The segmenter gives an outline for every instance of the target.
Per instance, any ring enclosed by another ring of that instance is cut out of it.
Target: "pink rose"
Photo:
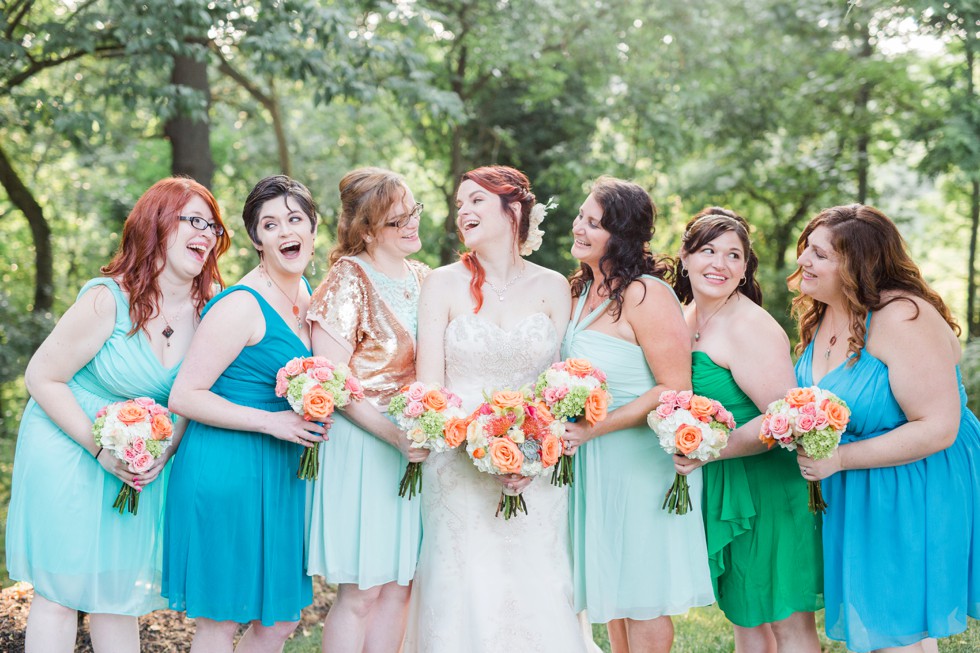
[[[143,452],[135,457],[129,464],[130,470],[135,473],[142,473],[151,467],[154,460],[153,456],[147,452]]]
[[[691,400],[693,396],[693,392],[688,390],[677,392],[676,401],[677,405],[681,408],[686,410],[690,408]]]
[[[676,391],[668,390],[663,392],[662,392],[659,398],[659,402],[663,405],[665,404],[673,407],[676,403],[677,399],[677,395]]]
[[[415,382],[408,386],[406,396],[410,402],[421,402],[427,391],[425,384],[419,382]]]
[[[657,407],[656,412],[657,416],[661,419],[665,419],[668,417],[674,412],[675,408],[673,403],[662,403]]]
[[[786,415],[779,413],[770,416],[768,425],[770,434],[771,432],[778,440],[784,436],[789,432],[790,426],[789,420]]]
[[[295,358],[286,363],[283,369],[285,370],[286,375],[290,377],[294,377],[299,374],[303,371],[302,359],[298,358]]]
[[[145,440],[139,437],[135,437],[130,444],[130,448],[137,454],[141,454],[146,451],[146,447]]]
[[[288,384],[285,369],[281,369],[277,372],[276,379],[275,392],[276,396],[283,397],[286,395]]]
[[[326,367],[315,367],[307,371],[307,375],[314,380],[320,382],[327,382],[333,379],[333,370]]]
[[[349,374],[345,382],[345,387],[350,393],[352,397],[358,400],[362,400],[364,397],[364,392],[362,384],[357,378]]]
[[[726,425],[730,428],[734,428],[735,426],[732,414],[726,409],[720,407],[715,415],[715,419],[720,422]]]
[[[153,415],[167,414],[168,410],[164,407],[158,404],[153,404],[155,405],[149,407],[150,414]]]
[[[813,401],[809,403],[805,404],[798,409],[800,414],[803,414],[816,417],[817,407]]]
[[[132,448],[126,448],[123,452],[123,457],[128,463],[132,463],[138,455]]]
[[[102,408],[98,410],[95,416],[96,419],[103,417],[107,414],[107,408],[108,407],[104,406]]]
[[[492,406],[488,403],[482,403],[476,412],[480,415],[493,415],[493,410]]]
[[[410,401],[407,405],[404,412],[407,417],[416,418],[422,415],[425,411],[425,405],[420,401]]]
[[[143,407],[148,408],[154,404],[154,400],[148,397],[138,397],[133,399],[134,402]]]
[[[555,404],[558,400],[556,396],[556,389],[553,387],[546,387],[543,392],[543,397],[545,401],[549,404]]]
[[[556,400],[559,401],[568,395],[569,389],[567,386],[560,386],[555,388],[555,392]]]
[[[447,390],[444,392],[446,392],[448,399],[448,403],[451,407],[460,408],[462,404],[461,398],[457,395]]]
[[[797,417],[796,424],[796,429],[801,433],[805,433],[814,429],[816,422],[816,418],[811,415],[802,413]]]
[[[825,411],[818,410],[815,416],[815,430],[821,430],[825,428],[829,425],[829,420],[827,415]]]
[[[595,368],[592,373],[592,376],[597,379],[601,383],[606,382],[607,378],[606,374],[602,370]]]
[[[330,360],[324,357],[320,356],[312,356],[309,360],[312,364],[314,369],[328,369],[332,372],[335,366]]]
[[[562,361],[554,363],[551,367],[551,369],[558,371],[564,371],[565,367],[565,362],[563,361]]]

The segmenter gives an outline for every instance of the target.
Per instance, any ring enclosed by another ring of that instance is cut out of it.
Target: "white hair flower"
[[[554,198],[549,198],[548,203],[536,203],[530,212],[528,234],[520,250],[520,256],[527,256],[539,249],[543,241],[544,231],[539,227],[549,211],[557,207],[557,203]]]

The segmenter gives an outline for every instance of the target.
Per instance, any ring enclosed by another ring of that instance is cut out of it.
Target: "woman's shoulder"
[[[663,280],[657,277],[645,275],[632,280],[623,293],[624,303],[638,306],[648,301],[656,303],[663,302],[668,302],[679,305],[676,295],[671,287]]]
[[[463,282],[469,283],[470,273],[461,262],[458,261],[430,270],[426,277],[426,285],[438,285]]]
[[[950,333],[955,339],[955,335],[943,316],[927,299],[904,291],[886,291],[881,294],[881,307],[873,312],[872,317],[871,330],[876,337],[900,337],[906,333],[934,334]]]
[[[743,295],[739,295],[738,303],[726,330],[730,333],[733,342],[739,347],[749,351],[758,347],[776,346],[789,348],[789,338],[782,326],[765,308],[755,303]]]
[[[528,261],[524,262],[528,267],[528,275],[530,279],[543,284],[547,284],[550,287],[560,287],[567,291],[569,283],[565,276],[550,268]]]
[[[260,294],[255,288],[241,282],[227,288],[212,299],[205,307],[202,317],[214,313],[218,318],[227,319],[251,319],[261,313],[262,308],[259,300]]]

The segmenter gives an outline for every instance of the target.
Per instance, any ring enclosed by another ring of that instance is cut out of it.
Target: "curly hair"
[[[944,301],[924,280],[918,267],[909,255],[906,244],[893,221],[876,208],[858,203],[824,209],[808,223],[798,240],[797,255],[801,255],[808,244],[808,239],[815,229],[825,226],[830,232],[830,244],[839,257],[840,283],[846,309],[850,317],[848,351],[854,354],[849,360],[849,364],[857,362],[866,337],[865,320],[868,312],[878,310],[895,301],[904,300],[914,304],[907,294],[925,300],[936,309],[954,332],[959,335],[961,330]],[[786,279],[790,290],[799,293],[793,300],[792,313],[797,320],[800,339],[795,351],[800,354],[813,339],[817,328],[825,313],[827,305],[799,292],[803,269],[799,267]],[[882,300],[882,293],[896,290],[904,294]]]
[[[746,220],[734,211],[711,205],[698,213],[687,223],[682,240],[682,251],[686,254],[692,254],[708,243],[727,232],[734,232],[741,242],[743,248],[746,264],[744,280],[740,282],[735,292],[739,292],[761,307],[763,298],[761,286],[755,276],[759,263],[758,256],[752,247],[749,235],[749,226]],[[693,293],[689,277],[683,274],[682,263],[679,257],[675,265],[673,287],[681,303],[686,304],[693,300]]]
[[[656,208],[648,193],[637,184],[608,176],[602,176],[595,181],[591,193],[602,209],[601,226],[610,236],[597,267],[604,277],[601,286],[612,301],[612,315],[616,321],[621,315],[625,291],[632,282],[644,275],[650,275],[669,282],[672,276],[673,260],[668,257],[658,257],[651,252],[649,243],[655,232]],[[580,267],[570,278],[572,297],[580,297],[594,277],[592,268],[583,262]]]
[[[536,202],[536,196],[531,192],[529,179],[520,171],[508,166],[483,166],[462,174],[461,181],[472,181],[491,193],[499,197],[503,212],[511,218],[517,249],[522,245],[528,237],[530,222],[530,212]],[[460,260],[471,274],[470,293],[475,303],[474,313],[478,313],[483,303],[482,287],[486,278],[485,271],[473,251],[460,254]],[[520,215],[513,213],[509,205],[517,201],[521,206]]]
[[[362,167],[349,172],[339,182],[341,210],[338,222],[336,245],[330,253],[329,260],[331,265],[344,256],[354,256],[367,250],[366,236],[376,237],[383,227],[388,213],[395,204],[404,200],[407,190],[407,186],[403,177],[395,172],[377,167]]]
[[[159,275],[165,266],[167,246],[170,238],[178,229],[180,212],[194,196],[201,198],[209,207],[211,214],[210,221],[224,227],[219,208],[214,197],[208,189],[192,179],[183,177],[169,177],[156,182],[138,200],[125,221],[120,246],[112,260],[100,269],[103,274],[116,280],[130,295],[130,315],[133,327],[129,334],[133,335],[145,327],[146,322],[157,315],[162,297],[159,282]],[[192,282],[192,296],[198,314],[213,296],[215,283],[222,289],[224,285],[216,260],[230,247],[230,238],[226,230],[216,241],[204,263],[202,270]]]

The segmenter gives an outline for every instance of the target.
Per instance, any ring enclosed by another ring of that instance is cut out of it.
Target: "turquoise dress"
[[[809,513],[807,483],[800,475],[795,453],[776,447],[762,454],[711,462],[703,467],[704,515],[709,560],[719,606],[732,623],[747,628],[784,619],[796,612],[812,612],[822,607],[822,567],[819,517]],[[731,371],[716,364],[704,351],[693,351],[692,382],[694,392],[719,401],[732,413],[739,427],[757,417],[761,412],[736,383]]]
[[[32,583],[36,593],[55,603],[84,612],[137,616],[165,607],[160,592],[163,510],[167,470],[141,492],[138,515],[120,514],[111,506],[123,483],[104,469],[91,454],[62,431],[32,398],[23,413],[17,442],[6,531],[6,563],[11,579]],[[164,368],[152,350],[143,330],[129,336],[132,326],[127,299],[113,278],[91,279],[79,292],[79,297],[97,285],[110,289],[117,307],[112,334],[93,358],[67,384],[83,411],[92,419],[98,410],[108,404],[145,395],[165,406],[178,368]]]
[[[570,494],[570,523],[576,610],[587,609],[592,622],[605,622],[619,618],[643,620],[686,612],[690,608],[714,602],[701,513],[701,469],[688,476],[693,509],[684,515],[670,514],[660,506],[675,477],[672,456],[663,451],[654,433],[644,425],[603,435],[581,445],[574,458],[575,481]],[[606,373],[611,398],[610,411],[626,404],[657,385],[640,346],[588,328],[607,306],[609,300],[581,319],[587,288],[579,299],[562,346],[562,357],[586,358]]]
[[[171,609],[186,611],[188,616],[243,623],[256,620],[269,627],[276,622],[299,620],[301,610],[312,602],[312,585],[302,566],[306,483],[296,477],[303,446],[261,433],[223,429],[191,420],[174,460],[166,506],[163,591]],[[237,284],[217,296],[205,308],[204,314],[231,292],[249,292],[256,298],[265,321],[265,334],[260,342],[245,348],[212,385],[212,392],[234,403],[271,412],[290,410],[287,400],[275,396],[276,372],[292,358],[312,355],[309,349],[258,292]]]
[[[909,645],[928,637],[939,638],[962,632],[967,626],[967,615],[980,618],[980,422],[966,406],[966,395],[956,368],[961,404],[961,422],[954,445],[916,462],[889,467],[841,471],[822,481],[823,495],[828,505],[823,526],[826,621],[827,636],[846,642],[849,649],[860,652],[886,647]],[[908,421],[890,388],[887,366],[864,349],[854,365],[842,364],[826,373],[817,385],[840,396],[853,411],[842,444],[885,435]],[[801,386],[812,385],[812,342],[797,361],[797,379]],[[866,340],[874,335],[868,313]]]

